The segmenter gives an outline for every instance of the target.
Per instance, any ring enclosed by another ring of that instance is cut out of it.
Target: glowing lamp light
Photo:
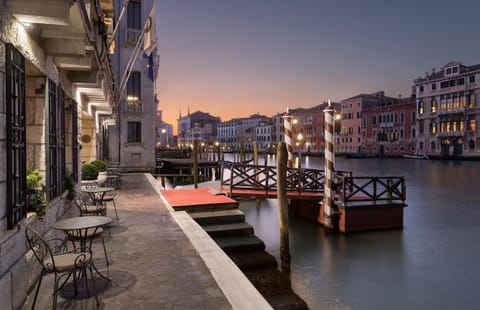
[[[302,133],[299,133],[297,136],[297,140],[301,142],[303,140],[303,136]]]
[[[138,97],[136,96],[127,96],[127,100],[130,101],[137,101],[138,99]]]

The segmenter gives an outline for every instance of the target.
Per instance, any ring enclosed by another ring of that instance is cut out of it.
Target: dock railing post
[[[194,188],[198,188],[198,142],[199,141],[195,140],[193,142],[193,172],[194,184]]]
[[[280,231],[280,247],[281,269],[283,273],[290,273],[290,261],[291,259],[289,249],[289,233],[288,229],[289,225],[288,218],[287,184],[287,150],[285,142],[280,142],[277,154],[277,193],[279,209],[278,211]]]
[[[324,198],[323,202],[324,212],[324,225],[330,229],[334,228],[335,207],[334,172],[335,155],[334,148],[334,109],[332,108],[330,100],[328,100],[328,107],[324,110],[325,120],[325,145],[324,158],[325,164],[324,171],[325,169],[324,186]]]
[[[254,163],[255,167],[254,172],[256,176],[255,179],[257,183],[259,180],[257,165],[258,167],[258,146],[256,141],[254,141],[253,144],[254,159]]]
[[[387,199],[391,200],[392,198],[392,189],[391,189],[393,182],[392,184],[392,179],[390,178],[388,178],[386,182],[387,186]]]
[[[245,161],[245,153],[244,142],[242,141],[240,145],[240,160],[239,158],[240,163],[244,163]]]

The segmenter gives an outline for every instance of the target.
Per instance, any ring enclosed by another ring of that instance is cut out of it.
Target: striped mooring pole
[[[286,144],[288,156],[287,163],[287,167],[292,169],[293,165],[293,149],[292,128],[292,118],[289,114],[288,116],[289,111],[287,107],[287,113],[283,116],[284,124],[284,140]]]
[[[324,185],[324,225],[328,227],[334,229],[334,224],[333,219],[335,207],[334,202],[334,197],[335,193],[334,188],[334,165],[335,161],[334,140],[334,110],[331,105],[330,99],[329,98],[327,107],[324,111],[325,119],[325,146],[324,157],[325,165],[324,172],[325,170]]]

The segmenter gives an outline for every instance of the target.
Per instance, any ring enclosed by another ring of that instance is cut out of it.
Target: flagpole
[[[125,0],[121,11],[117,21],[116,26],[112,34],[112,40],[109,42],[108,47],[110,49],[114,41],[115,36],[120,26],[120,23],[124,15],[129,2],[129,0]]]
[[[148,22],[150,21],[151,27],[153,26],[153,22],[150,19],[155,8],[157,0],[155,0],[151,10],[146,21],[143,28],[133,52],[128,62],[125,70],[120,81],[119,88],[117,88],[117,94],[116,98],[117,98],[116,102],[118,105],[122,95],[127,83],[129,78],[131,74],[131,70],[135,62],[139,52],[141,43],[143,41],[147,27]]]

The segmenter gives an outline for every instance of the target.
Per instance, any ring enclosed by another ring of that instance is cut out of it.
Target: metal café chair
[[[34,298],[31,309],[35,309],[35,305],[44,274],[54,274],[53,303],[53,309],[56,309],[57,299],[58,292],[62,289],[71,276],[73,275],[74,286],[76,291],[77,286],[76,281],[77,281],[76,272],[82,273],[84,277],[88,296],[90,296],[88,285],[87,273],[87,269],[89,269],[92,280],[97,307],[99,304],[96,289],[95,279],[93,273],[94,267],[90,248],[75,249],[70,251],[65,251],[63,245],[63,240],[55,238],[46,241],[39,233],[32,229],[26,227],[25,232],[27,241],[30,249],[33,253],[42,268],[40,278],[38,282]]]
[[[106,208],[106,204],[110,202],[114,205],[113,206],[115,213],[117,221],[119,219],[116,207],[115,198],[115,192],[116,191],[106,192],[102,200],[105,205],[105,209]]]
[[[77,193],[74,198],[73,202],[79,209],[81,214],[79,215],[83,216],[94,215],[99,215],[106,216],[106,206],[98,201],[94,200],[90,197],[85,196],[81,193]]]
[[[81,237],[77,231],[68,232],[68,237],[72,242],[75,248],[75,242],[79,242],[82,237],[85,239],[93,241],[96,238],[101,238],[102,244],[104,250],[104,254],[107,266],[109,266],[109,262],[106,249],[103,233],[105,229],[102,226],[97,228],[90,228],[85,231]],[[101,215],[105,216],[105,210],[96,208],[98,205],[88,205],[87,201],[83,197],[81,194],[76,194],[74,198],[71,202],[73,206],[77,208],[81,216],[97,215]]]

